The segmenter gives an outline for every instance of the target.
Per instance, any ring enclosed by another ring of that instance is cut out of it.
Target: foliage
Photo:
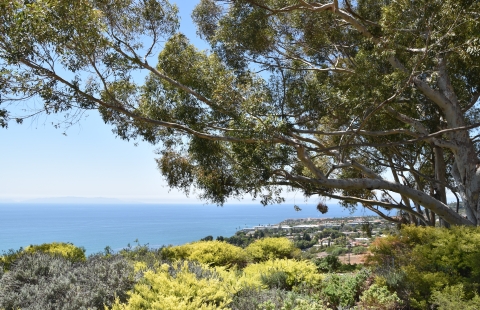
[[[342,264],[337,256],[333,255],[328,255],[328,256],[318,259],[317,258],[314,262],[316,265],[319,271],[324,272],[334,272],[338,270]]]
[[[134,289],[130,292],[128,301],[124,303],[117,299],[111,310],[129,309],[176,309],[180,310],[215,309],[224,309],[230,303],[235,292],[235,287],[231,286],[228,281],[223,281],[221,276],[216,270],[204,265],[197,265],[186,262],[181,262],[172,265],[164,264],[155,270],[149,270],[145,272],[141,281],[135,285]]]
[[[402,299],[408,299],[412,307],[427,308],[432,297],[433,292],[440,291],[448,286],[455,287],[460,284],[468,294],[464,297],[468,300],[474,297],[474,294],[478,294],[480,289],[480,233],[478,229],[462,227],[453,227],[449,229],[403,226],[398,235],[377,239],[372,243],[370,250],[374,256],[368,258],[369,265],[376,266],[378,275],[382,277],[384,282],[390,289],[394,289]]]
[[[166,259],[173,260],[190,260],[197,261],[204,264],[208,264],[212,266],[225,266],[230,267],[235,266],[245,266],[247,258],[245,252],[240,248],[227,243],[215,240],[216,241],[201,241],[173,247],[166,247],[162,249],[161,253]]]
[[[153,249],[148,246],[148,244],[142,245],[138,244],[133,247],[129,245],[127,248],[120,250],[118,254],[124,257],[132,263],[136,263],[140,262],[145,264],[145,266],[152,268],[160,262],[164,260],[162,253],[163,247],[157,249]]]
[[[331,246],[327,248],[326,251],[328,253],[331,255],[336,256],[338,256],[349,253],[348,252],[348,250],[346,247],[336,246]]]
[[[104,305],[111,305],[115,299],[126,300],[126,292],[132,288],[134,283],[133,267],[123,258],[117,255],[108,257],[98,256],[89,257],[87,261],[74,263],[61,256],[54,256],[40,252],[24,253],[11,265],[11,269],[0,278],[0,308],[8,310],[23,309],[103,309]]]
[[[253,238],[248,236],[243,232],[237,232],[236,234],[230,237],[226,238],[224,238],[225,241],[233,245],[238,246],[244,248],[253,242],[258,236],[255,236],[254,234]]]
[[[346,274],[341,275],[337,274],[328,274],[325,278],[321,285],[320,297],[328,304],[326,305],[335,309],[339,307],[353,307],[360,295],[365,282],[371,273],[368,270],[364,269],[354,275]]]
[[[0,93],[4,107],[0,110],[0,127],[6,127],[10,120],[20,122],[41,113],[65,113],[67,126],[75,122],[84,110],[98,110],[105,122],[113,126],[116,135],[126,140],[140,138],[159,146],[157,164],[169,186],[188,192],[195,190],[202,199],[222,205],[227,199],[251,195],[264,204],[283,202],[285,187],[309,196],[316,195],[340,200],[343,206],[353,208],[360,204],[381,214],[392,221],[434,225],[437,216],[454,225],[477,225],[480,171],[477,166],[479,148],[475,130],[479,126],[480,70],[480,39],[479,2],[462,0],[400,1],[369,0],[322,3],[291,0],[229,1],[200,0],[193,13],[198,33],[210,46],[209,51],[199,51],[179,30],[178,9],[166,0],[126,1],[83,0],[79,1],[54,0],[50,1],[0,1]],[[447,188],[458,193],[464,204],[467,218],[448,208],[446,198]],[[21,115],[13,114],[9,105],[25,102],[33,98],[43,103]],[[389,216],[388,212],[397,207],[400,218]],[[388,171],[394,181],[383,178]],[[133,78],[147,75],[145,80]]]
[[[319,274],[315,265],[308,261],[297,261],[290,259],[275,259],[249,265],[243,269],[243,274],[239,281],[246,283],[244,287],[252,286],[253,283],[256,288],[266,287],[279,288],[294,288],[303,285],[309,287],[314,287],[322,281],[323,276]]]
[[[367,252],[368,250],[368,248],[363,246],[357,246],[352,249],[352,253],[355,254],[363,254]]]
[[[234,296],[232,303],[228,306],[233,310],[253,310],[251,309],[260,310],[273,309],[296,310],[326,310],[326,309],[321,302],[303,294],[276,289],[265,290],[251,289],[243,289]]]
[[[267,261],[268,260],[273,259],[294,258],[300,256],[300,251],[295,247],[294,243],[286,238],[266,238],[257,240],[244,249],[251,260],[255,262]]]
[[[401,303],[400,299],[395,292],[393,294],[388,290],[386,286],[380,286],[376,284],[372,284],[360,297],[360,301],[359,304],[361,309],[382,310],[396,309]]]
[[[5,270],[9,270],[10,267],[13,262],[23,255],[27,253],[33,253],[40,252],[52,255],[53,256],[59,255],[72,262],[79,262],[86,261],[85,249],[77,247],[70,243],[60,243],[54,242],[52,243],[46,243],[39,245],[31,245],[25,248],[26,249],[21,248],[17,251],[11,250],[7,253],[0,257],[0,264],[2,264]]]
[[[3,252],[3,254],[0,258],[0,265],[2,272],[9,270],[12,263],[16,261],[24,252],[23,253],[23,248],[19,248],[21,249],[15,250],[11,249],[6,252]]]
[[[46,243],[39,245],[31,245],[25,248],[24,252],[28,253],[43,252],[52,255],[60,255],[70,261],[75,262],[79,262],[86,261],[85,250],[86,249],[77,247],[70,243],[60,243],[55,242],[51,243]]]
[[[465,293],[464,288],[462,284],[451,286],[446,286],[443,290],[439,291],[434,291],[432,295],[432,305],[438,306],[438,310],[462,309],[469,310],[474,310],[480,308],[480,297],[475,293],[473,298],[469,299],[465,298]]]
[[[294,241],[294,244],[296,248],[303,250],[310,248],[314,245],[317,244],[317,240],[314,239],[309,241],[307,240],[298,240]]]

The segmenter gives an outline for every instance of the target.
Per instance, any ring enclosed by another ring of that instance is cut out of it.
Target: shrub
[[[140,262],[144,263],[146,267],[152,268],[160,263],[166,258],[162,255],[162,251],[163,247],[158,249],[149,248],[148,244],[144,245],[138,244],[134,247],[129,246],[121,250],[117,253],[124,257],[132,263],[134,264]]]
[[[315,259],[314,263],[315,263],[319,271],[324,272],[333,272],[338,270],[342,264],[337,256],[329,255],[327,256],[319,259]]]
[[[288,275],[286,272],[282,271],[278,270],[280,271],[276,271],[266,274],[261,274],[261,280],[262,284],[266,285],[269,289],[275,288],[285,290],[291,290],[292,286],[288,283]]]
[[[128,301],[124,303],[117,299],[111,310],[146,309],[164,309],[193,310],[202,309],[206,310],[213,309],[224,309],[232,300],[233,296],[236,292],[235,288],[229,284],[229,281],[223,281],[221,273],[214,269],[205,265],[194,264],[190,262],[180,262],[172,265],[166,264],[161,265],[157,270],[150,270],[146,271],[141,281],[137,283],[129,295]]]
[[[39,245],[31,245],[24,249],[25,253],[30,253],[41,252],[52,255],[60,255],[66,259],[72,262],[77,262],[86,261],[85,250],[86,249],[77,247],[70,243],[60,243],[55,242],[51,243],[46,243]]]
[[[294,243],[287,239],[288,238],[266,238],[257,240],[251,244],[245,249],[250,259],[254,262],[260,262],[275,259],[295,258],[300,256],[301,253],[300,250],[295,247]]]
[[[433,305],[438,306],[438,310],[462,309],[463,310],[475,310],[480,309],[480,297],[476,294],[474,294],[474,297],[470,299],[465,298],[465,294],[464,289],[462,284],[446,287],[442,290],[433,292],[431,301]]]
[[[233,310],[272,310],[276,309],[293,310],[326,310],[326,308],[318,301],[308,296],[294,292],[289,292],[278,289],[263,290],[251,289],[243,289],[235,295],[231,304],[229,304],[229,308]]]
[[[161,252],[164,257],[170,260],[192,260],[197,261],[203,264],[207,264],[211,266],[222,266],[231,267],[236,265],[239,266],[245,266],[246,262],[246,255],[243,249],[225,242],[214,240],[216,241],[203,241],[191,243],[179,246],[163,248]]]
[[[366,253],[368,249],[366,247],[362,246],[356,246],[358,247],[353,247],[352,252],[354,254],[362,254]]]
[[[15,250],[11,249],[7,252],[4,252],[2,256],[0,256],[0,269],[2,273],[9,270],[11,265],[15,261],[20,257],[23,252],[23,248],[18,249],[20,250]]]
[[[390,289],[395,289],[399,297],[409,301],[409,306],[422,309],[429,308],[433,292],[439,291],[448,286],[462,285],[469,294],[464,297],[467,301],[479,293],[480,283],[480,232],[478,228],[454,227],[450,229],[426,227],[403,226],[397,235],[384,238],[378,238],[372,243],[370,250],[373,255],[366,261],[371,265],[376,267],[376,273],[380,276],[385,278],[385,282]]]
[[[352,307],[358,299],[365,282],[370,274],[368,270],[365,269],[353,275],[349,275],[329,274],[324,280],[321,285],[320,297],[327,302],[329,307],[333,307],[335,309],[339,307]]]
[[[24,249],[22,248],[16,251],[10,250],[1,257],[0,258],[0,263],[5,271],[9,270],[12,263],[26,253],[31,253],[40,252],[55,256],[55,255],[59,255],[72,262],[80,262],[86,260],[85,249],[77,247],[70,243],[60,243],[54,242],[52,243],[46,243],[39,245],[31,245]]]
[[[54,256],[40,252],[34,253],[25,253],[11,266],[11,270],[3,275],[0,281],[0,308],[5,310],[16,309],[59,309],[63,310],[72,309],[103,309],[104,305],[111,305],[116,296],[119,300],[126,300],[126,292],[132,288],[134,283],[133,274],[133,267],[122,257],[117,255],[109,257],[94,256],[83,262],[72,263],[61,256]]]
[[[335,246],[329,247],[325,251],[331,255],[335,256],[339,256],[343,254],[347,254],[348,253],[348,249],[344,247]]]
[[[253,286],[257,288],[278,287],[272,284],[280,282],[282,288],[294,288],[303,285],[310,287],[315,287],[322,281],[323,277],[322,275],[318,273],[316,266],[311,261],[297,261],[289,259],[277,259],[249,265],[243,270],[243,274],[240,279],[243,287]]]
[[[392,294],[386,286],[380,286],[374,283],[368,290],[364,291],[360,299],[359,305],[362,309],[381,310],[385,310],[396,309],[401,303],[401,301],[395,292]]]

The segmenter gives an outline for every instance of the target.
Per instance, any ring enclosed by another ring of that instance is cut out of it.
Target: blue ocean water
[[[139,204],[120,204],[116,205],[102,204],[97,205],[87,204],[0,204],[0,253],[9,249],[16,249],[30,245],[51,242],[69,242],[85,248],[87,255],[102,251],[107,245],[116,250],[126,247],[129,243],[133,245],[136,239],[142,244],[148,244],[153,247],[172,244],[176,245],[198,240],[206,236],[231,236],[239,229],[256,225],[275,224],[290,218],[300,218],[341,217],[352,216],[348,211],[338,206],[331,205],[327,214],[321,215],[314,206],[302,206],[302,211],[296,212],[291,204],[264,207],[260,205],[227,205],[223,207],[204,205],[161,205]],[[373,214],[362,209],[351,214],[357,216]]]

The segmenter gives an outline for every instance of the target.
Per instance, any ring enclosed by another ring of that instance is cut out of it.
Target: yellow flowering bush
[[[41,252],[53,255],[60,255],[68,260],[73,262],[86,261],[85,250],[74,245],[70,243],[63,243],[53,242],[51,243],[46,243],[39,245],[31,245],[25,248],[24,252],[30,253]]]
[[[33,253],[40,252],[52,255],[60,255],[70,261],[75,262],[82,262],[86,261],[85,250],[82,248],[77,247],[70,243],[60,243],[55,242],[51,243],[46,243],[39,245],[31,245],[24,249],[20,249],[16,251],[11,250],[3,256],[0,256],[0,266],[3,266],[3,270],[5,271],[9,270],[12,263],[27,253]]]
[[[220,241],[200,241],[179,246],[169,247],[163,249],[162,254],[167,258],[171,260],[190,260],[195,261],[212,266],[222,266],[231,267],[235,265],[238,266],[243,266],[246,264],[247,258],[246,254],[242,248]]]
[[[203,265],[194,264],[185,262],[172,265],[164,264],[155,270],[147,270],[142,279],[129,294],[129,298],[127,302],[123,304],[116,300],[111,310],[135,310],[139,309],[178,310],[199,310],[228,309],[228,305],[232,300],[234,294],[237,290],[234,285],[230,285],[232,279],[225,281],[222,276],[232,277],[233,274],[221,268],[214,268]],[[141,269],[142,266],[136,266]]]
[[[286,276],[285,281],[288,286],[294,288],[302,284],[312,287],[318,285],[323,280],[323,275],[319,274],[315,265],[309,261],[298,261],[290,259],[277,259],[273,260],[269,260],[261,263],[251,264],[244,268],[242,276],[239,279],[242,287],[247,287],[266,288],[267,286],[264,280],[277,273],[284,273]]]
[[[266,261],[272,259],[294,258],[300,256],[300,250],[295,247],[293,243],[289,239],[285,238],[264,238],[254,242],[248,246],[245,250],[252,261],[257,262]]]

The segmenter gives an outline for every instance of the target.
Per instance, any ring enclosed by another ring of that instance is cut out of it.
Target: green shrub
[[[3,252],[3,254],[0,258],[0,269],[2,273],[9,270],[12,263],[16,261],[24,252],[23,253],[23,248],[18,249],[20,250],[15,250],[11,249],[6,252]]]
[[[295,247],[294,243],[287,239],[288,238],[266,238],[257,240],[251,244],[245,249],[250,259],[254,262],[260,262],[269,260],[274,259],[295,258],[301,256],[301,251]]]
[[[237,266],[245,266],[247,258],[246,254],[242,248],[220,241],[214,240],[216,241],[201,241],[178,246],[163,248],[161,252],[162,256],[172,261],[175,260],[190,260],[197,261],[203,264],[207,264],[211,266],[224,266],[228,267]]]
[[[327,256],[319,259],[315,259],[314,262],[320,272],[334,272],[338,270],[342,264],[337,256],[329,255]]]
[[[353,275],[349,275],[329,274],[324,280],[321,285],[320,297],[326,302],[329,307],[333,307],[335,309],[339,307],[352,307],[358,299],[362,291],[362,289],[366,281],[370,274],[369,270],[363,269],[363,270]]]
[[[431,300],[433,305],[438,306],[438,310],[449,310],[453,309],[472,310],[476,310],[480,309],[480,297],[475,293],[473,298],[467,299],[465,295],[464,289],[462,283],[457,285],[445,287],[442,291],[434,291]]]
[[[367,247],[361,246],[356,246],[358,247],[353,247],[352,252],[354,254],[363,254],[367,252],[368,251]]]
[[[382,310],[396,309],[401,303],[400,299],[395,292],[391,293],[386,286],[380,286],[374,283],[368,290],[364,291],[360,299],[359,305],[361,309]]]
[[[288,274],[283,271],[279,270],[266,274],[261,274],[261,282],[270,289],[275,288],[285,290],[291,290],[292,286],[288,283]]]
[[[10,310],[17,309],[59,309],[63,310],[72,309],[103,309],[104,305],[111,305],[116,297],[120,300],[126,300],[126,292],[132,288],[134,283],[133,267],[122,257],[117,255],[109,257],[95,256],[90,257],[87,261],[74,263],[61,256],[53,256],[42,252],[30,253],[26,252],[11,265],[11,269],[0,278],[0,309]]]
[[[243,289],[235,295],[231,304],[229,304],[229,308],[233,310],[272,310],[276,309],[291,310],[326,310],[327,308],[323,306],[321,302],[309,296],[295,292],[290,292],[278,289],[263,290],[251,289]]]
[[[430,303],[433,292],[439,291],[448,286],[462,285],[468,293],[465,297],[466,301],[473,298],[475,294],[480,294],[480,232],[479,228],[459,227],[452,227],[451,229],[426,227],[403,226],[397,235],[376,239],[369,248],[372,254],[368,259],[367,263],[374,267],[378,275],[383,278],[389,289],[395,290],[401,299],[408,301],[408,306],[420,309],[426,309],[431,307]]]
[[[120,250],[118,254],[124,257],[132,263],[134,264],[139,262],[143,263],[150,268],[152,268],[157,265],[163,262],[165,259],[162,253],[163,248],[155,249],[149,248],[148,244],[144,245],[137,244],[135,247],[130,246],[130,245],[126,248]]]
[[[325,251],[331,255],[335,256],[339,256],[343,254],[347,254],[348,253],[348,249],[344,247],[336,246],[332,246],[325,249],[327,250]]]

